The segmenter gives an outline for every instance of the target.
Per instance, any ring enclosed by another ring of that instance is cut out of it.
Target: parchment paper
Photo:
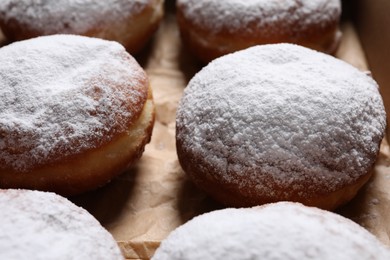
[[[117,241],[127,259],[149,259],[159,244],[173,229],[199,214],[213,210],[223,208],[195,187],[185,176],[177,160],[175,144],[175,111],[184,89],[190,78],[202,67],[183,47],[180,40],[174,14],[173,1],[168,1],[165,18],[154,38],[142,53],[135,57],[148,73],[153,91],[157,114],[151,142],[147,145],[141,160],[133,167],[107,185],[97,190],[70,199],[77,204],[85,208],[95,216],[112,234]],[[390,148],[384,140],[381,147],[379,158],[375,166],[373,178],[369,182],[361,191],[355,199],[337,211],[366,228],[380,239],[384,243],[390,246]],[[351,23],[347,21],[342,23],[343,40],[336,56],[364,71],[369,70],[359,40]],[[0,43],[4,43],[4,38],[0,34]]]

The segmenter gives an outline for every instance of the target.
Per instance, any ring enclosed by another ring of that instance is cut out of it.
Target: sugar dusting
[[[256,25],[260,30],[266,28],[271,32],[281,27],[298,32],[311,24],[315,24],[319,23],[326,24],[332,21],[335,17],[339,17],[341,12],[341,5],[340,0],[297,0],[293,1],[289,0],[248,0],[244,1],[238,0],[178,0],[178,3],[181,7],[186,18],[192,21],[197,25],[210,30],[214,32],[218,32],[222,29],[233,32],[239,30],[250,30],[250,26]]]
[[[369,232],[355,223],[336,214],[315,208],[306,207],[295,203],[282,202],[275,204],[269,204],[263,207],[234,209],[226,209],[215,211],[196,217],[174,231],[166,238],[153,256],[152,260],[201,259],[312,259],[390,259],[390,250],[386,248]]]
[[[109,232],[105,230],[95,218],[83,209],[78,207],[66,199],[53,193],[24,190],[0,190],[0,217],[1,221],[0,236],[0,254],[2,259],[123,259],[118,246]]]
[[[116,134],[125,131],[129,124],[142,111],[135,104],[142,103],[146,99],[147,91],[143,86],[146,76],[134,59],[126,53],[123,47],[117,43],[78,36],[58,35],[38,38],[15,43],[0,49],[2,60],[0,64],[0,159],[1,163],[18,170],[28,170],[31,166],[53,159],[53,154],[65,156],[96,147],[110,140]]]
[[[106,0],[102,1],[90,0],[59,0],[55,1],[49,0],[0,0],[0,15],[5,22],[11,21],[15,19],[28,26],[46,34],[62,33],[83,34],[87,32],[101,28],[110,28],[112,24],[117,24],[125,21],[130,14],[139,14],[147,5],[150,0]]]
[[[371,168],[382,140],[386,123],[383,103],[376,84],[371,78],[344,62],[330,56],[291,44],[278,44],[253,47],[215,60],[195,75],[186,88],[177,112],[177,138],[186,153],[192,155],[196,163],[190,164],[196,173],[202,174],[202,167],[207,167],[207,173],[213,178],[240,188],[254,190],[259,195],[265,197],[281,197],[287,199],[293,194],[304,197],[321,192],[329,192],[334,191],[354,182]],[[267,181],[271,179],[281,190],[277,191],[271,187]]]

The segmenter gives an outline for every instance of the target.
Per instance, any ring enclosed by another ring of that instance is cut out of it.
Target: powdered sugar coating
[[[100,224],[96,219],[85,210],[75,205],[66,199],[56,194],[36,191],[22,190],[0,190],[0,226],[0,259],[65,259],[123,259],[118,246],[113,238]]]
[[[239,0],[177,0],[178,3],[183,11],[184,16],[198,26],[216,33],[222,30],[226,30],[230,32],[241,30],[250,30],[254,24],[260,30],[266,28],[269,33],[276,32],[281,25],[285,31],[287,29],[299,32],[312,24],[322,23],[323,24],[333,23],[335,17],[339,17],[341,12],[341,5],[340,0],[250,0],[243,1]]]
[[[212,62],[193,77],[185,90],[177,112],[177,144],[184,155],[178,154],[184,169],[188,171],[195,181],[200,176],[218,181],[222,185],[233,186],[242,191],[250,190],[259,197],[272,202],[276,199],[290,200],[292,195],[296,198],[309,198],[339,190],[364,176],[372,167],[384,134],[386,119],[383,103],[376,84],[373,79],[344,62],[333,57],[292,44],[274,44],[254,47],[225,56]]]
[[[152,259],[158,260],[224,259],[288,259],[292,260],[311,259],[390,259],[390,250],[383,245],[370,233],[355,223],[347,219],[333,213],[315,208],[306,207],[300,204],[285,202],[275,203],[260,207],[235,209],[231,208],[215,211],[196,217],[172,232],[161,244]]]
[[[107,0],[103,1],[89,0],[59,0],[55,1],[49,0],[2,0],[0,3],[0,14],[6,22],[16,18],[22,25],[24,24],[37,31],[47,34],[64,33],[79,34],[83,34],[91,30],[98,28],[110,28],[112,24],[119,24],[125,21],[130,14],[138,14],[146,7],[150,0]]]
[[[25,171],[34,166],[42,164],[49,160],[60,159],[67,156],[98,147],[110,141],[114,135],[126,131],[130,123],[138,116],[147,97],[146,74],[134,59],[118,43],[79,36],[56,35],[37,38],[12,44],[0,49],[2,60],[0,64],[0,160],[1,164],[14,169]]]

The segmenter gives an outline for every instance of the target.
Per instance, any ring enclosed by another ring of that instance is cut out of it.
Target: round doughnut
[[[384,134],[386,118],[382,100],[376,82],[371,78],[345,62],[319,52],[293,44],[272,44],[252,47],[214,60],[191,79],[179,104],[176,120],[176,141],[178,157],[182,168],[195,183],[217,200],[227,205],[236,206],[251,206],[284,200],[297,202],[326,209],[333,209],[350,200],[371,176],[371,171],[379,151],[379,147]]]
[[[85,210],[77,206],[63,197],[53,193],[27,190],[11,190],[0,190],[0,205],[1,209],[0,214],[1,224],[0,247],[0,254],[2,259],[103,259],[124,259],[116,242],[108,231],[104,229],[96,219]]]
[[[65,195],[77,194],[101,186],[126,169],[142,155],[145,144],[149,142],[154,121],[154,107],[151,91],[146,73],[121,45],[115,42],[81,36],[63,35],[52,35],[13,43],[0,49],[1,62],[0,69],[0,188],[24,188],[51,191]]]
[[[248,1],[232,0],[177,0],[177,19],[183,41],[188,48],[202,61],[206,62],[223,55],[255,45],[287,42],[301,45],[332,54],[337,48],[341,34],[338,29],[341,10],[340,0],[298,0],[294,1],[278,0],[252,0]]]
[[[281,202],[257,207],[236,209],[231,208],[210,212],[194,218],[172,232],[164,239],[151,260],[172,260],[183,259],[187,260],[204,259],[228,259],[281,259],[297,260],[310,259],[343,259],[347,260],[362,259],[390,259],[390,250],[383,245],[379,240],[366,230],[352,221],[334,213],[296,203],[286,202]]]
[[[0,3],[0,27],[7,38],[11,41],[22,40],[39,36],[57,34],[74,34],[101,38],[109,40],[117,41],[126,47],[129,52],[133,54],[139,51],[156,30],[163,16],[163,0],[108,0],[104,1],[86,0],[64,0],[54,1],[46,0],[42,1],[28,0],[2,0]]]

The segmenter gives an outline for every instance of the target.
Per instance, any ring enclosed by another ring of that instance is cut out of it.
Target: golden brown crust
[[[77,194],[102,185],[123,171],[141,156],[145,145],[150,139],[154,121],[154,110],[153,99],[147,75],[135,60],[117,43],[87,37],[66,35],[57,35],[36,38],[11,44],[3,49],[3,57],[8,65],[1,67],[2,75],[10,74],[18,78],[16,85],[6,77],[2,77],[3,88],[0,133],[2,144],[0,151],[0,188],[25,188],[52,191],[66,195]],[[14,61],[19,55],[24,55],[26,67]],[[58,63],[63,72],[59,74]]]
[[[241,188],[233,183],[226,183],[221,179],[217,179],[213,176],[219,176],[213,173],[214,169],[206,165],[200,160],[194,158],[193,154],[188,153],[178,139],[177,147],[177,151],[180,163],[183,169],[190,178],[199,188],[203,190],[213,198],[222,204],[234,207],[248,207],[281,201],[286,201],[299,202],[308,206],[313,206],[327,210],[333,210],[345,204],[355,197],[360,188],[369,180],[372,175],[372,171],[368,172],[356,181],[345,185],[339,189],[334,191],[329,191],[318,189],[314,192],[303,194],[293,193],[293,189],[289,189],[288,196],[286,192],[287,187],[282,187],[270,178],[262,181],[268,184],[273,193],[268,196],[255,190],[250,184],[247,188],[244,184]],[[309,179],[305,181],[301,181],[300,185],[307,187],[312,186]],[[240,175],[244,177],[251,174],[243,172]],[[242,184],[247,181],[242,178]],[[372,158],[374,163],[375,158]]]
[[[126,27],[123,31],[125,32],[122,37],[124,37],[117,40],[124,45],[127,50],[131,53],[137,53],[144,47],[146,43],[157,29],[163,16],[164,12],[163,0],[151,0],[148,5],[140,14],[135,17],[129,17]],[[110,31],[115,31],[111,29]]]
[[[136,14],[129,14],[124,22],[121,21],[114,24],[108,28],[94,28],[84,34],[87,36],[97,37],[109,40],[113,40],[117,41],[123,45],[129,53],[134,54],[139,52],[145,45],[157,29],[163,16],[164,12],[163,0],[149,0],[148,3],[140,13]]]
[[[201,25],[195,21],[187,18],[183,11],[183,5],[177,4],[177,19],[180,30],[181,36],[185,46],[197,56],[202,61],[207,62],[224,55],[256,45],[278,43],[294,43],[320,51],[331,54],[335,52],[340,40],[341,33],[338,28],[339,22],[339,16],[335,14],[330,21],[320,22],[322,21],[314,21],[307,27],[298,30],[294,30],[294,24],[286,28],[286,21],[281,20],[277,20],[270,26],[265,25],[260,28],[253,23],[240,30],[231,30],[225,27],[220,28],[218,32],[211,32],[210,28]]]
[[[293,44],[271,44],[251,48],[216,59],[194,76],[187,86],[176,113],[176,142],[178,158],[183,169],[195,183],[213,198],[229,206],[244,207],[280,201],[293,201],[328,209],[334,209],[350,200],[371,176],[371,170],[378,155],[380,143],[383,138],[386,117],[381,97],[375,82],[357,69],[335,58]]]
[[[12,169],[4,168],[0,170],[1,179],[0,184],[1,188],[22,188],[52,191],[64,195],[74,195],[104,185],[111,179],[125,170],[137,160],[141,157],[145,146],[150,140],[155,118],[154,111],[154,107],[151,89],[149,86],[148,97],[138,118],[130,124],[126,132],[118,135],[111,141],[95,149],[90,150],[84,153],[66,157],[59,161],[53,161],[39,167],[36,167],[28,172],[18,172]]]
[[[164,13],[163,4],[164,0],[148,0],[140,12],[132,12],[128,10],[122,10],[124,18],[109,22],[101,22],[102,16],[104,20],[104,15],[95,15],[96,21],[92,24],[87,26],[83,29],[78,28],[74,29],[67,25],[65,20],[63,26],[55,29],[51,29],[40,26],[34,23],[26,23],[22,16],[7,18],[0,13],[0,27],[6,37],[9,41],[18,41],[45,35],[60,34],[74,34],[116,41],[122,44],[132,54],[139,52],[157,29]],[[60,19],[62,17],[70,15],[68,10],[62,10],[64,14],[60,16],[53,12],[50,16],[51,19]],[[51,25],[52,21],[49,20],[44,22]],[[114,17],[118,15],[113,13],[109,16]],[[5,13],[11,10],[1,10]]]

